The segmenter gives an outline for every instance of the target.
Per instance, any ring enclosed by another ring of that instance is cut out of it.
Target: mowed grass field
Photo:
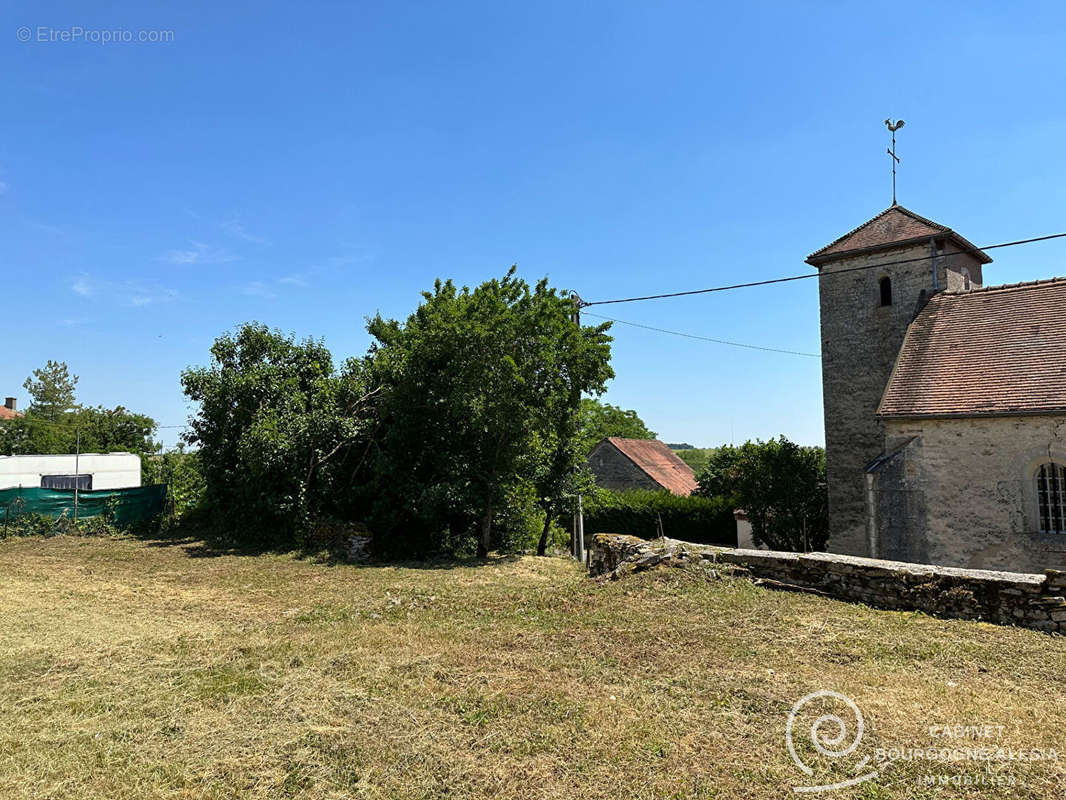
[[[783,739],[789,710],[806,693],[828,688],[852,697],[865,715],[865,733],[856,755],[879,748],[943,746],[931,725],[1004,725],[993,744],[1008,748],[1066,748],[1066,640],[1018,629],[874,610],[813,596],[764,590],[743,579],[708,580],[676,569],[650,572],[605,585],[590,581],[577,564],[562,558],[504,558],[468,565],[357,567],[286,556],[217,554],[195,542],[60,537],[0,541],[0,798],[51,798],[709,798],[794,797],[791,787],[849,774],[841,764],[808,778],[792,762]],[[901,760],[861,785],[822,796],[875,798],[980,797],[1060,798],[1066,795],[1066,752],[1061,760],[943,765]],[[985,781],[977,787],[923,785],[929,772]]]

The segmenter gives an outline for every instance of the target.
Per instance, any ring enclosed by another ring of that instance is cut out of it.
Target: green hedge
[[[722,498],[708,498],[693,496],[677,496],[665,491],[636,490],[621,492],[597,489],[595,493],[584,498],[584,531],[587,538],[596,533],[620,533],[651,539],[659,535],[658,523],[661,519],[662,533],[670,538],[691,542],[736,547],[736,530],[732,506]],[[564,527],[568,527],[568,521],[564,521]]]

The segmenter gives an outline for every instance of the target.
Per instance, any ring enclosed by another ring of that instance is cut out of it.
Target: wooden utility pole
[[[572,545],[572,555],[582,563],[585,559],[585,549],[583,519],[582,494],[577,494],[577,505],[574,522]],[[574,306],[571,319],[575,325],[580,326],[580,310],[585,304],[580,297],[577,292],[571,292],[570,298]]]
[[[570,298],[574,305],[574,308],[571,317],[571,321],[576,325],[580,325],[580,310],[585,304],[584,302],[576,292],[571,292]]]

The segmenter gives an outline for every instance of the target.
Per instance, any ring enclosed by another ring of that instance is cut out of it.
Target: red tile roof
[[[7,419],[15,419],[23,416],[22,413],[9,408],[3,405],[0,405],[0,420]]]
[[[692,468],[682,460],[661,441],[655,440],[608,437],[608,441],[627,457],[639,468],[665,489],[676,495],[690,495],[697,487],[697,482]]]
[[[983,263],[989,263],[992,259],[950,228],[923,217],[899,205],[894,205],[809,256],[806,262],[819,267],[825,263],[854,253],[925,240],[932,236],[938,236],[952,240],[960,250],[971,253]]]
[[[878,412],[885,417],[984,415],[1066,412],[1066,277],[1026,283],[989,287],[961,293],[936,293],[909,326]]]

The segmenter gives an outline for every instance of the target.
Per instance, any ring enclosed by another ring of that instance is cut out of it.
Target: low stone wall
[[[937,616],[978,620],[1023,626],[1046,632],[1066,633],[1066,571],[1048,570],[1042,574],[972,570],[823,553],[800,553],[719,548],[669,540],[649,541],[619,534],[596,534],[589,550],[589,575],[616,578],[628,573],[660,565],[675,566],[692,565],[707,571],[740,573],[771,586],[808,591],[888,609],[918,610]]]

